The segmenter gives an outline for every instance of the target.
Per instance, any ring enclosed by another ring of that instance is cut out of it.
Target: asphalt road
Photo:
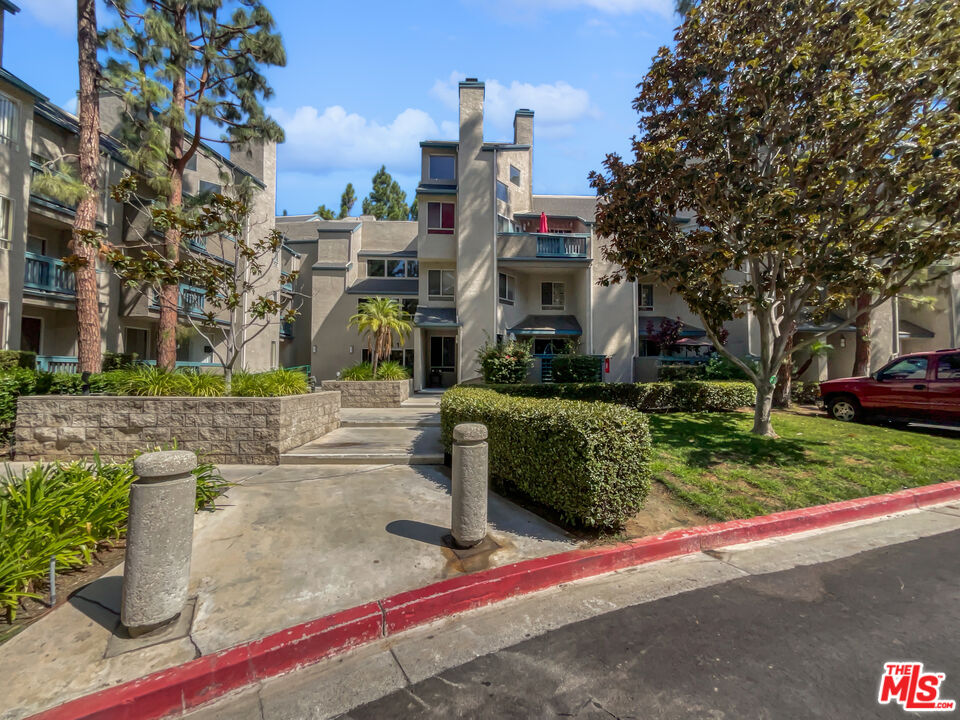
[[[444,672],[362,706],[341,717],[353,720],[387,720],[393,718],[574,718],[581,720],[620,718],[708,718],[712,720],[751,718],[819,718],[842,719],[919,717],[895,705],[879,706],[877,696],[884,661],[922,660],[926,670],[946,672],[940,698],[960,699],[960,530],[861,553],[842,559],[765,575],[754,575],[620,610],[569,625]],[[927,717],[960,718],[960,709],[950,713],[922,713]]]

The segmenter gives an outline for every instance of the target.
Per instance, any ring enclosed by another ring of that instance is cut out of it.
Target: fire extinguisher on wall
[[[611,358],[607,357],[604,360],[604,373],[609,375],[610,371],[610,359]]]

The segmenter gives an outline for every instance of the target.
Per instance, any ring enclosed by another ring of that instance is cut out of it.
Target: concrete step
[[[417,427],[361,426],[342,427],[316,440],[282,454],[280,460],[282,464],[443,464],[443,451],[440,441],[440,428],[435,425]]]
[[[341,427],[385,427],[410,428],[434,426],[440,426],[440,415],[436,409],[429,407],[415,407],[409,407],[381,409],[377,408],[342,408],[341,413]]]

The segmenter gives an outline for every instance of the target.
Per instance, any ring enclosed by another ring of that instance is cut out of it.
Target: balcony
[[[294,330],[292,322],[281,322],[280,329],[280,337],[283,339],[292,339],[294,336]]]
[[[24,288],[29,291],[60,296],[75,296],[75,277],[73,272],[59,259],[29,252],[25,252]]]
[[[180,314],[196,316],[203,316],[205,313],[204,307],[205,303],[205,289],[186,284],[180,284],[179,288],[178,311]],[[159,309],[160,306],[158,297],[155,293],[150,305],[151,309]]]
[[[533,233],[517,232],[498,233],[498,257],[506,259],[516,259],[533,260],[537,259],[554,260],[558,259],[589,260],[589,234]]]
[[[281,287],[281,291],[292,295],[294,291],[293,282],[289,280],[289,273],[281,271],[281,278],[282,282]]]

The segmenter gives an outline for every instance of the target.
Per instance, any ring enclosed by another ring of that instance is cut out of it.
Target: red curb
[[[681,555],[872,518],[960,498],[960,480],[880,495],[686,529],[629,541],[618,545],[570,551],[453,578],[297,625],[266,637],[67,702],[33,716],[29,720],[158,720],[204,704],[236,689],[318,661],[372,641],[438,619],[567,582]]]

